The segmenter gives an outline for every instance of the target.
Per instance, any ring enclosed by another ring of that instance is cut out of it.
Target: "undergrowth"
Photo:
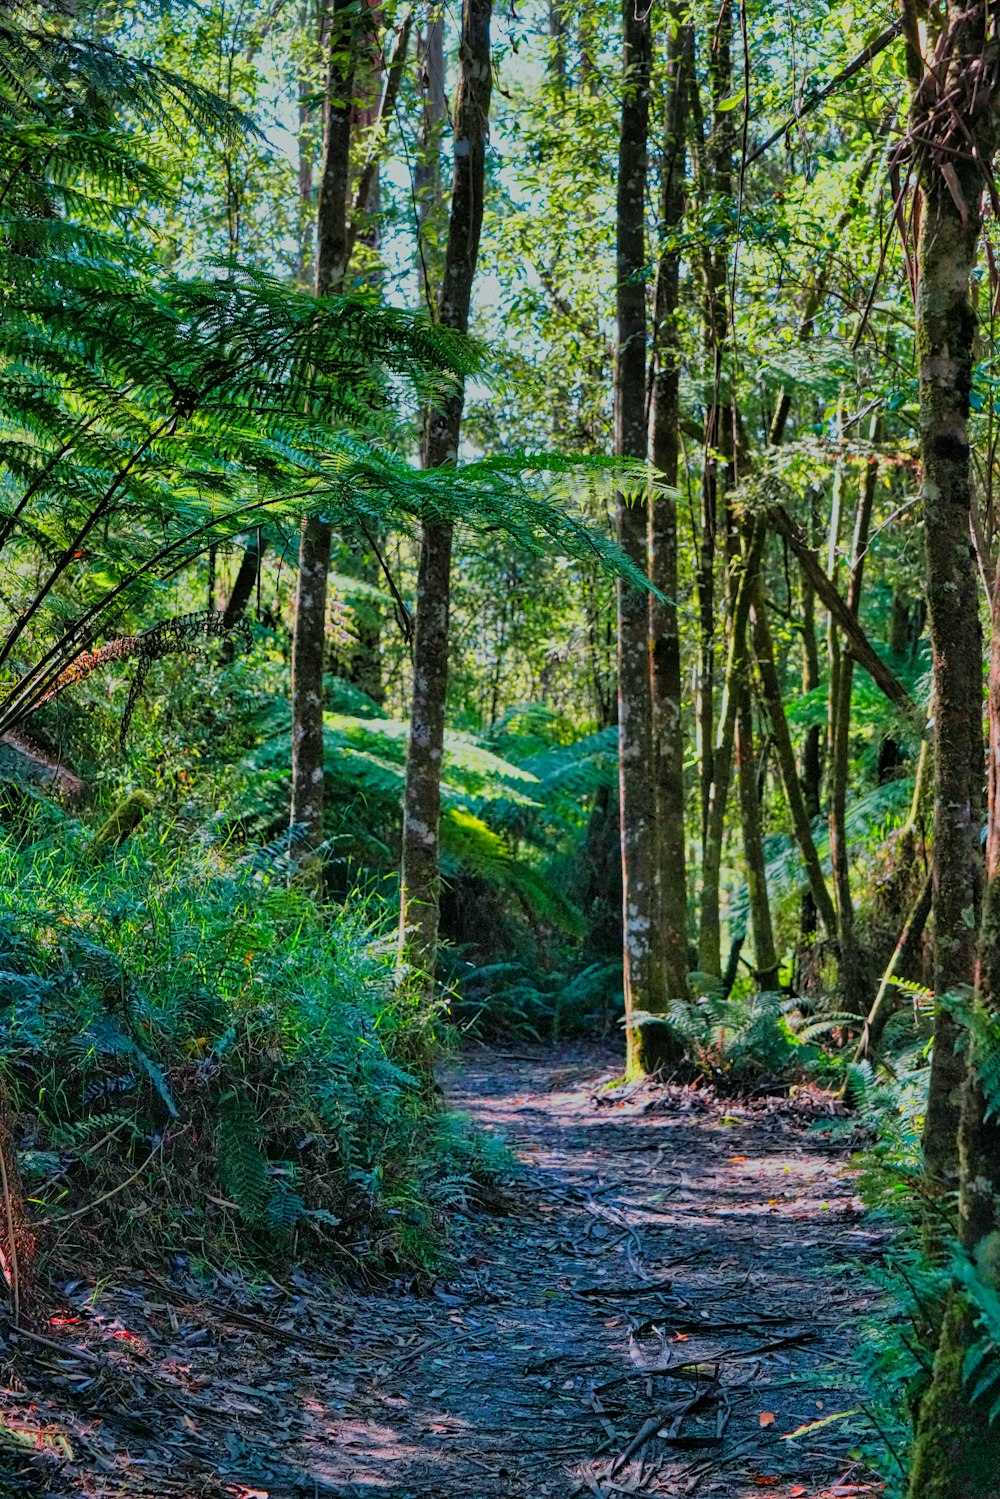
[[[321,914],[309,898],[288,885],[284,848],[221,848],[181,822],[161,827],[152,816],[119,850],[102,849],[86,825],[39,803],[0,836],[0,1072],[30,1210],[45,1245],[82,1237],[96,1247],[122,1233],[137,1247],[212,1265],[235,1259],[332,1251],[348,1267],[431,1266],[440,1250],[447,1210],[497,1195],[507,1166],[502,1154],[442,1110],[431,1070],[442,1034],[438,1015],[397,981],[389,913],[370,895]]]

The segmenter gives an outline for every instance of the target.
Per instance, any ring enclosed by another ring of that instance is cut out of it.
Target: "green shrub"
[[[42,804],[0,842],[0,1067],[36,1217],[98,1226],[110,1214],[171,1250],[209,1257],[267,1254],[294,1241],[299,1254],[324,1244],[358,1260],[428,1262],[438,1241],[449,1197],[438,1189],[458,1174],[470,1195],[477,1190],[473,1156],[442,1123],[432,1069],[438,1043],[439,1016],[397,983],[390,914],[371,897],[324,914],[286,882],[280,852],[243,847],[233,854],[151,819],[119,850],[94,864],[87,828]],[[422,1202],[419,1243],[397,1203]]]

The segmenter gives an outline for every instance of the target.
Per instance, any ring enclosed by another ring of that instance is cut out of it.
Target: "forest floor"
[[[847,1146],[823,1132],[838,1107],[822,1093],[742,1104],[680,1085],[601,1091],[615,1059],[584,1048],[472,1051],[443,1081],[452,1104],[507,1140],[525,1168],[509,1211],[460,1220],[449,1261],[430,1290],[355,1291],[295,1268],[253,1284],[223,1277],[207,1301],[194,1284],[131,1271],[63,1287],[65,1307],[40,1334],[7,1334],[2,1380],[8,1493],[29,1496],[80,1494],[96,1499],[501,1499],[628,1494],[815,1499],[876,1493],[879,1485],[850,1454],[857,1441],[854,1353],[858,1323],[879,1317],[879,1297],[864,1270],[886,1250],[885,1230],[864,1220],[855,1199]],[[19,1460],[17,1442],[46,1451]]]

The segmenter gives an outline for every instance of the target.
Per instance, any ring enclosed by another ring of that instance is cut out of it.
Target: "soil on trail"
[[[810,1125],[835,1108],[820,1094],[747,1106],[678,1087],[618,1090],[612,1102],[596,1090],[614,1068],[609,1058],[566,1048],[529,1053],[476,1052],[444,1082],[451,1102],[506,1139],[526,1167],[514,1212],[461,1222],[450,1269],[429,1291],[363,1294],[293,1269],[254,1289],[221,1280],[210,1302],[199,1300],[192,1284],[122,1276],[68,1289],[66,1322],[7,1346],[5,1421],[48,1449],[13,1493],[94,1496],[385,1499],[566,1499],[573,1495],[684,1495],[805,1499],[874,1493],[878,1486],[850,1454],[858,1439],[851,1369],[857,1322],[879,1314],[862,1266],[885,1250],[884,1235],[859,1216],[845,1150]]]

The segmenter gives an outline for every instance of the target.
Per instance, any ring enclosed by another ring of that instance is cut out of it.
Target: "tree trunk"
[[[292,783],[290,823],[297,833],[296,852],[303,881],[320,890],[322,862],[318,852],[323,839],[324,774],[323,763],[323,685],[327,583],[332,534],[328,521],[307,515],[301,525],[292,656]],[[317,295],[327,295],[340,289],[346,270],[348,251],[348,196],[350,181],[351,97],[354,66],[351,28],[352,0],[334,0],[325,38],[327,61],[324,98],[324,138],[318,206],[315,267]]]
[[[836,649],[831,651],[829,805],[829,830],[831,865],[836,903],[840,976],[845,1008],[851,1013],[865,1013],[864,978],[854,925],[854,912],[850,881],[850,861],[846,827],[847,784],[849,779],[851,706],[854,662],[849,652]],[[855,621],[859,618],[864,565],[878,475],[877,459],[868,462],[859,500],[852,546],[847,606]],[[831,620],[831,643],[836,644],[836,624]]]
[[[229,630],[248,607],[258,582],[266,544],[258,531],[255,541],[244,549],[230,595],[224,610],[224,624]],[[222,659],[231,662],[235,655],[234,640],[230,637],[223,642]]]
[[[944,181],[935,178],[924,190],[917,315],[927,592],[933,660],[935,793],[934,822],[934,986],[939,993],[972,983],[981,888],[980,834],[983,767],[982,720],[982,655],[975,562],[970,541],[971,494],[968,409],[976,321],[969,291],[978,235],[975,221],[964,226]],[[952,1191],[958,1184],[959,1097],[965,1069],[956,1049],[956,1021],[944,1006],[938,1013],[924,1141],[926,1168],[941,1190]],[[967,189],[970,203],[977,203],[981,188],[973,170]]]
[[[725,824],[738,710],[746,672],[746,642],[749,611],[766,535],[759,518],[753,525],[747,544],[742,573],[734,602],[729,651],[720,720],[720,730],[713,759],[713,780],[710,792],[707,829],[702,864],[702,892],[699,933],[699,967],[706,973],[718,976],[721,972],[720,883]]]
[[[648,595],[621,578],[617,585],[620,819],[623,884],[623,961],[629,1073],[643,1071],[661,1062],[667,1037],[666,1027],[632,1022],[636,1012],[657,1013],[664,1009],[663,976],[658,963],[655,839],[656,823]],[[645,199],[652,54],[649,10],[640,13],[632,0],[623,0],[623,87],[617,187],[617,338],[615,368],[615,449],[617,456],[642,460],[647,454],[646,391],[647,326],[643,272],[645,265]],[[648,565],[648,506],[645,495],[620,495],[616,510],[616,535],[623,550],[644,574]]]
[[[678,583],[678,535],[675,496],[653,490],[649,511],[649,573],[664,599],[650,595],[650,612],[653,764],[655,784],[655,849],[656,917],[654,929],[665,994],[671,1000],[688,998],[687,896],[683,762],[684,744],[681,699],[681,655],[676,598]],[[677,487],[680,443],[678,302],[680,255],[675,243],[684,213],[687,103],[693,64],[693,32],[676,3],[672,8],[668,50],[664,148],[661,166],[663,250],[659,259],[654,302],[653,369],[650,416],[650,454],[655,473],[671,490]]]
[[[716,577],[720,529],[723,534],[725,561],[730,567],[728,584],[731,591],[738,539],[730,524],[725,497],[734,451],[732,398],[725,361],[729,337],[728,281],[730,238],[725,226],[702,251],[705,342],[710,388],[705,418],[701,496],[701,527],[697,576],[699,620],[699,676],[696,709],[700,772],[702,851],[700,918],[700,967],[717,975],[721,965],[721,935],[719,927],[721,836],[716,840],[712,827],[712,801],[720,784],[728,787],[732,746],[717,729],[715,713],[715,659],[717,622]],[[726,205],[732,202],[735,147],[735,118],[730,103],[733,79],[732,58],[733,9],[730,0],[722,0],[708,41],[707,70],[712,120],[704,149],[699,188],[704,195]],[[720,774],[714,758],[720,743],[727,760]]]
[[[823,754],[823,733],[819,723],[813,723],[806,729],[800,751],[799,778],[810,827],[820,816]],[[800,566],[802,661],[801,682],[803,694],[808,694],[818,687],[820,679],[818,646],[816,630],[815,589]],[[798,957],[799,967],[814,939],[818,923],[818,909],[811,888],[803,893],[800,906],[800,937]],[[835,935],[835,926],[827,930]]]
[[[736,751],[739,793],[750,919],[755,961],[755,980],[760,990],[775,990],[778,982],[778,960],[775,948],[767,885],[754,748],[751,695],[745,678],[739,691],[736,720]]]
[[[400,937],[401,954],[427,982],[432,981],[436,965],[440,902],[439,846],[440,790],[447,685],[452,527],[450,521],[427,519],[422,529],[417,588],[413,664],[413,696],[407,758],[402,847]],[[450,218],[438,314],[441,324],[466,333],[482,225],[486,144],[492,79],[490,42],[491,0],[463,0],[459,79],[455,113],[454,158]],[[426,416],[420,454],[424,468],[456,464],[465,394],[459,390]]]
[[[548,28],[550,43],[548,62],[549,75],[561,96],[565,92],[567,80],[567,29],[564,11],[564,0],[548,0]]]
[[[448,114],[444,45],[444,10],[433,6],[419,37],[417,58],[422,99],[421,123],[415,154],[413,180],[421,280],[427,308],[434,308],[440,279],[442,242],[444,238],[443,201],[441,186],[441,155],[442,137]]]
[[[1000,881],[995,807],[1000,642],[993,618],[990,684],[990,821],[987,840],[988,884],[978,950],[976,944],[981,885],[982,663],[975,560],[970,539],[972,508],[969,418],[976,324],[971,284],[981,224],[980,202],[984,181],[991,179],[996,151],[998,64],[992,12],[951,1],[943,18],[943,35],[928,40],[929,63],[924,61],[916,11],[904,8],[908,63],[914,92],[910,118],[924,144],[916,156],[922,201],[916,329],[927,585],[934,681],[935,802],[933,859],[934,977],[939,995],[976,980],[977,1002],[994,1022],[1000,1007]],[[971,1058],[956,1054],[956,1020],[943,1004],[938,1012],[924,1139],[925,1165],[931,1185],[944,1194],[959,1184],[958,1234],[964,1249],[977,1257],[979,1274],[995,1292],[998,1283],[996,1248],[1000,1226],[1000,1123],[988,1117],[978,1079],[975,1041]],[[987,1420],[981,1405],[972,1406],[962,1365],[975,1333],[973,1313],[956,1287],[944,1313],[930,1386],[918,1409],[908,1492],[910,1499],[996,1499],[1000,1492],[1000,1426]]]
[[[253,543],[246,547],[243,553],[224,613],[227,627],[233,625],[250,603],[257,581],[266,547],[266,543],[258,533]]]
[[[805,573],[800,569],[803,656],[801,681],[803,693],[807,694],[818,688],[820,680],[818,648],[815,621],[815,590]],[[810,821],[819,817],[821,808],[822,762],[822,732],[819,724],[812,724],[807,731],[802,744],[800,776],[804,801]]]

